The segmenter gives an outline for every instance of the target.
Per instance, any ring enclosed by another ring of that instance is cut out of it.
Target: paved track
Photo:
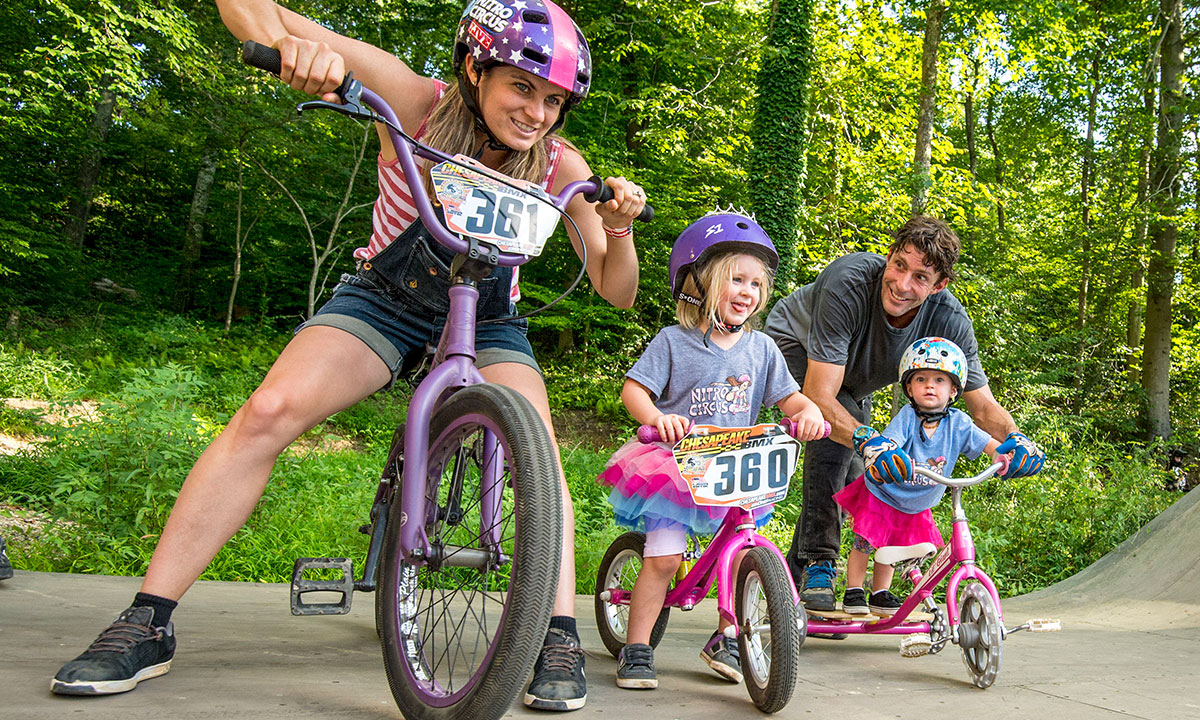
[[[1157,718],[1175,720],[1200,717],[1200,492],[1190,493],[1111,554],[1077,576],[1044,591],[1004,602],[1008,626],[1032,617],[1059,615],[1066,626],[1061,634],[1015,634],[1004,643],[1002,670],[994,686],[984,692],[971,686],[956,646],[934,657],[903,659],[897,654],[895,637],[854,637],[841,641],[811,639],[804,645],[797,692],[778,718],[936,718],[963,715],[973,718]],[[180,642],[172,672],[127,694],[100,698],[57,697],[48,692],[49,680],[60,665],[81,651],[132,597],[139,581],[129,578],[19,572],[0,586],[0,718],[110,720],[244,718],[264,720],[306,718],[399,718],[383,673],[370,598],[363,595],[347,617],[290,617],[286,585],[198,582],[175,615]],[[577,598],[590,679],[588,704],[573,718],[729,718],[731,713],[758,715],[743,687],[721,682],[696,656],[715,622],[715,607],[708,602],[692,613],[673,612],[669,631],[657,654],[660,690],[628,692],[614,686],[615,664],[596,635],[589,596]],[[514,706],[509,717],[553,717]]]

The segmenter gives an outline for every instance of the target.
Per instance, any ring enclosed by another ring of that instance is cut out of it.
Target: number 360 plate
[[[743,428],[723,428],[706,425],[695,425],[689,434],[675,445],[673,453],[681,474],[688,485],[693,499],[698,505],[715,506],[738,506],[749,509],[777,502],[786,496],[790,479],[796,468],[801,443],[790,436],[783,427],[775,424],[760,424]]]
[[[508,186],[491,176],[486,169],[476,169],[445,161],[430,170],[436,197],[443,207],[447,227],[453,232],[473,237],[495,245],[503,252],[534,256],[539,255],[546,241],[553,232],[558,220],[558,211],[551,205],[526,192]],[[467,163],[474,161],[459,155],[458,160]],[[530,192],[541,192],[541,188],[531,187]],[[507,182],[516,182],[506,177]]]

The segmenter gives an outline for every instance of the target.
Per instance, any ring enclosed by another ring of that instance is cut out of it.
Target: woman
[[[175,645],[170,612],[228,539],[244,524],[262,494],[277,456],[306,430],[393,382],[406,356],[423,348],[437,330],[438,310],[425,305],[426,291],[403,297],[405,283],[388,282],[389,272],[405,264],[411,253],[433,250],[413,207],[388,134],[380,127],[379,186],[370,244],[355,251],[361,272],[344,278],[332,297],[293,337],[261,384],[199,459],[184,483],[134,602],[84,653],[61,669],[51,685],[56,693],[88,695],[129,691],[140,681],[168,672]],[[460,22],[453,55],[458,88],[419,75],[394,56],[368,44],[339,35],[268,0],[216,0],[223,20],[234,35],[278,48],[282,59],[281,79],[293,88],[331,100],[347,69],[394,107],[403,126],[443,152],[470,154],[489,167],[515,177],[541,183],[553,192],[593,174],[577,149],[555,135],[569,109],[587,95],[592,65],[585,38],[567,14],[548,0],[471,0]],[[642,190],[623,178],[607,178],[615,199],[593,206],[577,196],[566,208],[579,230],[567,229],[577,252],[587,245],[587,273],[597,293],[619,308],[632,306],[639,276],[630,223],[645,206]],[[574,511],[560,470],[564,509],[562,562],[551,625],[524,702],[534,708],[565,710],[581,708],[586,698],[582,656],[574,619]],[[549,429],[550,415],[545,386],[520,322],[481,325],[477,337],[477,364],[485,380],[511,387],[530,399]],[[512,269],[496,269],[491,295],[481,292],[480,317],[512,316],[520,288]]]

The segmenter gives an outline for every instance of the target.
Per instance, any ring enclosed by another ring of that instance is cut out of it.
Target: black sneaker
[[[626,689],[652,689],[657,688],[658,684],[653,662],[653,649],[647,644],[627,644],[621,650],[618,658],[619,666],[617,671],[616,682],[617,686]]]
[[[850,588],[845,591],[842,606],[843,611],[850,614],[859,615],[865,615],[870,613],[866,594],[862,588]]]
[[[585,657],[578,637],[559,629],[551,628],[546,635],[541,653],[535,665],[533,676],[524,698],[524,705],[535,709],[565,711],[582,708],[586,701],[586,678],[584,672]]]
[[[890,592],[890,590],[885,589],[873,593],[870,598],[869,607],[870,611],[881,616],[893,616],[903,602]]]
[[[13,577],[13,568],[6,552],[6,544],[4,538],[0,536],[0,580],[7,579]]]
[[[834,582],[836,578],[836,568],[834,562],[829,560],[808,562],[801,575],[801,582],[800,599],[804,604],[806,610],[817,612],[830,612],[836,610],[836,598],[834,592]]]
[[[120,693],[134,689],[139,682],[168,672],[176,645],[172,622],[168,622],[166,627],[152,627],[153,609],[148,607],[131,607],[123,612],[92,644],[84,653],[62,667],[51,683],[53,693],[73,695],[98,695]]]
[[[739,646],[736,639],[727,637],[719,631],[713,634],[700,653],[700,658],[721,676],[735,683],[741,683],[743,676],[740,666]]]

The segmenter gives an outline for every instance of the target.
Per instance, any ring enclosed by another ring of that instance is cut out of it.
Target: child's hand
[[[660,414],[653,424],[658,430],[660,437],[662,441],[672,444],[676,443],[686,435],[692,424],[690,420],[681,416],[673,414]]]
[[[798,440],[803,441],[815,440],[825,437],[825,421],[819,408],[814,404],[810,402],[809,407],[794,414],[790,418],[795,425],[794,437]]]

